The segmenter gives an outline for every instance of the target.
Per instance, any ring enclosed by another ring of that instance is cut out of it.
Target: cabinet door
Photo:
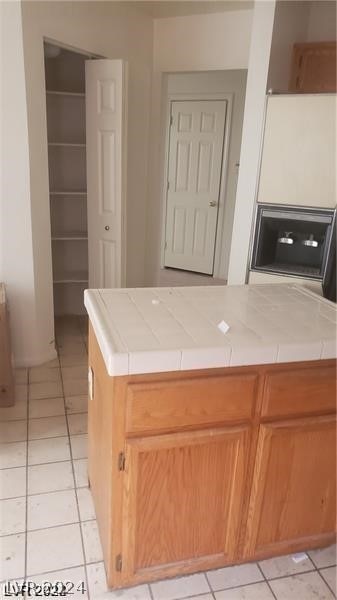
[[[163,576],[177,573],[177,566],[182,573],[217,566],[233,560],[236,548],[241,516],[241,511],[250,438],[249,427],[235,427],[133,439],[127,441],[123,529],[123,549],[128,549],[128,553],[123,555],[123,582],[157,579]]]
[[[294,44],[291,78],[290,81],[290,91],[294,92],[309,93],[321,93],[336,92],[336,42],[321,42],[317,43]]]
[[[269,555],[311,547],[320,541],[324,542],[335,529],[336,485],[335,465],[336,431],[334,416],[311,418],[262,425],[260,431],[247,530],[247,555]]]

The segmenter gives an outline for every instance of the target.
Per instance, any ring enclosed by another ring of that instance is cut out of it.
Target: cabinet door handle
[[[217,204],[218,203],[214,201],[210,201],[209,204],[210,207],[215,207]]]
[[[110,229],[110,228],[107,224],[105,227],[106,232],[107,231],[111,230]]]

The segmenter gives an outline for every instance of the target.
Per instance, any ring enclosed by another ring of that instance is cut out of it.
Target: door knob
[[[110,229],[110,228],[107,224],[105,227],[106,232],[107,231],[111,230]]]
[[[209,204],[210,207],[215,207],[217,204],[218,203],[214,201],[210,201]]]

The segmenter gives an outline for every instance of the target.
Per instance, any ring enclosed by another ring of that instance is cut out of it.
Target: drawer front
[[[179,379],[156,382],[128,384],[127,393],[127,406],[126,429],[127,433],[154,432],[165,430],[176,430],[197,425],[208,425],[218,423],[247,420],[252,417],[257,386],[257,374],[246,374],[231,376],[202,377],[187,379]]]
[[[318,366],[310,368],[302,368],[291,370],[283,370],[267,374],[265,384],[261,417],[271,417],[312,414],[312,413],[333,412],[336,408],[336,373],[335,366]]]

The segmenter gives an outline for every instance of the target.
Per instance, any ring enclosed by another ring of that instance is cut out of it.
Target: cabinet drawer
[[[188,379],[173,379],[153,382],[129,384],[127,390],[127,403],[126,432],[133,433],[167,430],[175,430],[196,425],[202,425],[246,420],[252,417],[257,384],[257,375],[245,373],[241,375],[235,375],[207,377],[199,377]]]
[[[303,415],[318,412],[323,412],[334,411],[336,408],[336,370],[334,365],[329,366],[320,366],[309,368],[287,369],[267,374],[265,384],[261,416],[264,417],[270,417],[298,415]]]

